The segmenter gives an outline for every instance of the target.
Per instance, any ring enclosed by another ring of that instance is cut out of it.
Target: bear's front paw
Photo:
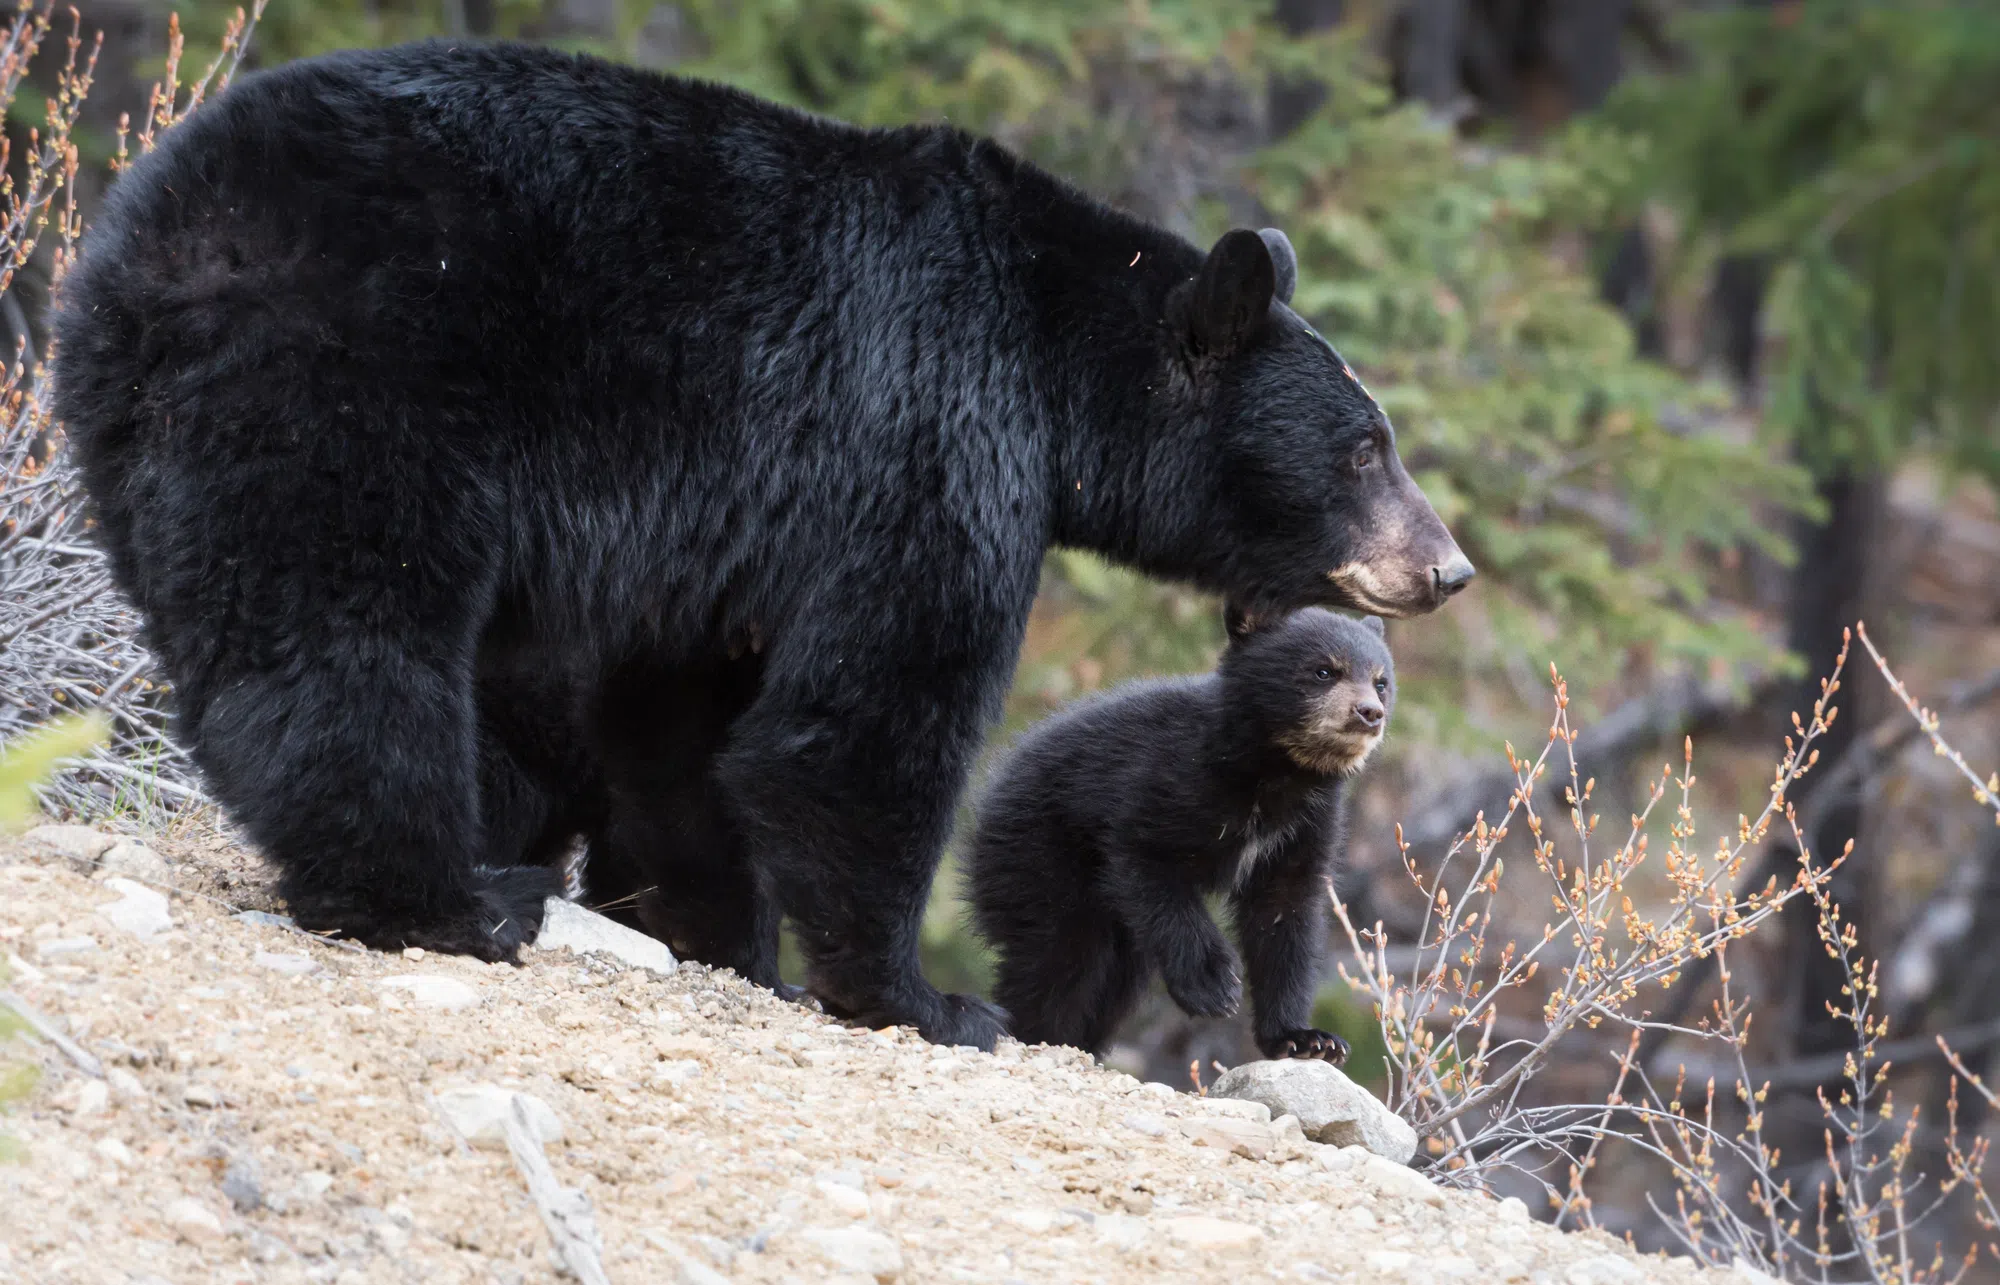
[[[1287,1059],[1323,1060],[1336,1065],[1343,1064],[1351,1051],[1347,1042],[1340,1036],[1314,1028],[1284,1030],[1276,1036],[1261,1042],[1261,1050],[1267,1058],[1274,1060]]]
[[[1163,971],[1170,996],[1186,1014],[1196,1017],[1225,1017],[1236,1013],[1242,998],[1242,983],[1235,959],[1227,949],[1218,948],[1186,961],[1179,967]]]

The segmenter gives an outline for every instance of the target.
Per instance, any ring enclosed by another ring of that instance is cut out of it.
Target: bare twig
[[[1983,780],[1958,751],[1946,742],[1939,732],[1940,720],[1939,714],[1919,704],[1869,639],[1864,623],[1856,626],[1857,633],[1875,664],[1896,695],[1915,720],[1921,733],[1930,739],[1937,755],[1947,760],[1971,784],[1974,800],[1994,810],[1995,824],[2000,826],[2000,772],[1993,773]]]
[[[104,1079],[105,1071],[101,1061],[53,1026],[46,1018],[11,991],[0,990],[0,1004],[11,1010],[36,1034],[51,1043],[85,1073],[96,1078]]]
[[[558,1184],[530,1123],[525,1102],[517,1093],[503,1122],[506,1144],[564,1264],[583,1285],[610,1285],[601,1262],[602,1245],[588,1199],[582,1191]]]

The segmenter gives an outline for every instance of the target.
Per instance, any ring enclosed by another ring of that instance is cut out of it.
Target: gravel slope
[[[1243,1109],[1141,1084],[1071,1051],[1004,1046],[996,1056],[931,1048],[907,1031],[855,1031],[692,964],[667,979],[542,952],[525,969],[338,949],[277,927],[243,921],[203,896],[174,896],[169,927],[143,939],[100,908],[121,900],[120,886],[21,840],[0,844],[0,960],[11,960],[11,991],[102,1060],[105,1078],[92,1078],[48,1042],[11,1042],[4,1056],[39,1067],[40,1086],[0,1121],[17,1146],[0,1169],[0,1282],[554,1282],[550,1239],[507,1150],[467,1145],[444,1110],[471,1085],[526,1091],[552,1109],[563,1135],[545,1148],[557,1180],[588,1195],[612,1282],[1477,1280],[1587,1285],[1707,1277],[1686,1260],[1644,1259],[1602,1234],[1560,1234],[1530,1220],[1521,1204],[1438,1190],[1359,1151],[1277,1142],[1261,1160],[1225,1149],[1245,1131],[1215,1125]],[[254,902],[244,858],[215,848],[171,847],[166,881]]]

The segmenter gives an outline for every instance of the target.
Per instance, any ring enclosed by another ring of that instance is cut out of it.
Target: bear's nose
[[[1436,599],[1441,602],[1462,590],[1475,576],[1475,569],[1462,552],[1454,551],[1454,557],[1445,564],[1433,567],[1431,571]]]
[[[1371,730],[1379,728],[1386,717],[1384,708],[1378,701],[1368,699],[1357,703],[1354,709],[1355,718],[1365,727]]]

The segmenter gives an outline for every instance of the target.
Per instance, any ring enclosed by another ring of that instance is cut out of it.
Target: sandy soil
[[[0,1056],[38,1069],[38,1087],[0,1120],[14,1154],[0,1165],[0,1281],[89,1285],[134,1282],[535,1282],[558,1280],[549,1237],[508,1152],[466,1144],[442,1106],[459,1089],[485,1083],[527,1092],[551,1108],[563,1132],[546,1150],[557,1180],[588,1195],[611,1281],[1119,1281],[1412,1280],[1588,1285],[1708,1277],[1685,1260],[1642,1258],[1603,1234],[1561,1234],[1531,1220],[1520,1202],[1443,1191],[1356,1150],[1278,1143],[1260,1160],[1220,1148],[1214,1122],[1242,1109],[1138,1082],[1073,1052],[1006,1045],[995,1055],[930,1048],[909,1031],[854,1031],[723,974],[686,964],[670,979],[541,951],[523,968],[340,949],[279,927],[232,918],[231,907],[271,906],[258,863],[221,842],[167,844],[172,926],[142,939],[102,912],[121,895],[107,880],[24,841],[0,842],[0,949],[14,993],[103,1062],[96,1079],[46,1041],[13,1040]],[[393,983],[412,974],[461,984]]]

